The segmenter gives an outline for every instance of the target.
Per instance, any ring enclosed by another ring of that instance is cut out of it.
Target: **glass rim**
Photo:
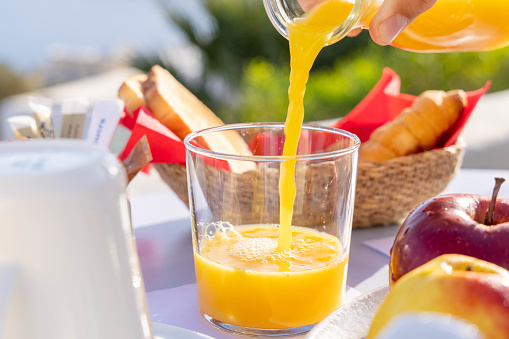
[[[361,142],[357,135],[347,131],[337,128],[312,124],[302,124],[302,130],[318,131],[330,133],[336,135],[340,135],[351,139],[355,143],[348,147],[332,151],[327,151],[310,154],[301,154],[294,156],[287,156],[283,155],[275,156],[253,155],[243,155],[218,152],[199,147],[190,143],[190,141],[206,134],[225,131],[233,131],[241,129],[268,128],[275,128],[284,129],[284,123],[235,123],[206,128],[201,130],[189,133],[184,140],[186,151],[190,151],[207,157],[231,160],[265,162],[271,161],[280,162],[290,159],[301,160],[323,160],[353,153],[360,147]]]

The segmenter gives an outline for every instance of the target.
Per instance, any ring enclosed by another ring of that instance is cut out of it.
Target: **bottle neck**
[[[346,20],[343,23],[343,24],[336,29],[332,35],[331,39],[329,40],[328,45],[333,44],[346,37],[353,30],[367,26],[364,22],[366,12],[370,9],[371,3],[378,0],[354,0],[353,2],[354,4],[352,9]]]
[[[367,28],[371,19],[381,6],[383,0],[353,0],[353,6],[352,10],[345,21],[334,31],[327,45],[332,44],[344,38],[353,30],[361,28]],[[263,0],[264,5],[268,16],[273,25],[280,34],[288,38],[287,26],[296,18],[300,17],[306,13],[302,10],[297,0]]]
[[[366,28],[368,27],[370,22],[373,17],[378,11],[383,3],[384,0],[355,0],[357,1],[364,2],[363,6],[363,10],[360,14],[360,18],[359,27],[356,28]]]

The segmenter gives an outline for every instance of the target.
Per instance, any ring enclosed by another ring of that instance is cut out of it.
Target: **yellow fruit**
[[[452,315],[477,325],[486,339],[503,338],[509,338],[509,271],[494,264],[471,257],[457,254],[446,254],[436,258],[408,273],[398,280],[392,287],[390,292],[381,304],[375,315],[368,334],[367,339],[374,339],[387,324],[396,316],[404,312],[438,312]]]

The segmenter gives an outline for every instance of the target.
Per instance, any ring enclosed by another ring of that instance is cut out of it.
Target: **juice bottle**
[[[498,49],[509,44],[509,22],[504,15],[509,12],[509,1],[505,0],[439,0],[432,8],[422,14],[403,31],[394,41],[391,45],[402,49],[419,52],[483,51]],[[329,37],[328,45],[337,42],[354,29],[367,28],[371,20],[382,4],[383,0],[319,0],[314,2],[336,2],[343,5],[334,7],[339,10],[334,14],[341,18],[348,15],[347,19],[339,23],[336,29]],[[275,27],[283,36],[288,37],[288,27],[295,19],[303,16],[305,12],[296,0],[263,0],[269,17]]]

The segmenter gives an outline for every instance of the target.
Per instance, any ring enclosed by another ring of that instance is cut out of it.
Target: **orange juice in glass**
[[[188,180],[192,221],[196,277],[200,312],[211,323],[226,330],[251,335],[287,335],[305,332],[341,305],[345,289],[352,222],[359,140],[356,136],[340,130],[317,126],[303,126],[295,156],[282,156],[285,137],[284,124],[242,124],[221,126],[190,134],[186,139]],[[295,194],[289,231],[288,247],[281,247],[280,202],[280,181],[282,164],[289,161],[294,165]],[[200,147],[196,142],[206,134],[222,135],[226,133],[239,133],[254,152],[253,156],[218,153]]]

